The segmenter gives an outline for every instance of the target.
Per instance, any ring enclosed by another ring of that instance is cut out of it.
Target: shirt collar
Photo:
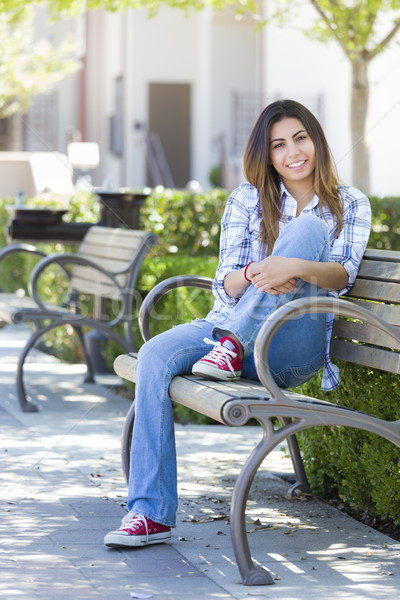
[[[286,204],[287,208],[291,209],[295,209],[295,213],[297,210],[297,202],[286,188],[284,184],[282,179],[280,179],[280,187],[282,202],[282,204]],[[319,202],[318,195],[314,194],[312,199],[309,203],[303,210],[304,211],[311,210],[317,206]]]

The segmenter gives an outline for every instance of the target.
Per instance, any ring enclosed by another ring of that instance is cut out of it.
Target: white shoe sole
[[[162,532],[153,534],[149,534],[148,539],[146,535],[139,536],[119,533],[115,532],[111,532],[106,535],[104,539],[104,544],[108,547],[114,548],[127,547],[144,546],[168,541],[171,537],[171,531],[167,532]]]
[[[197,376],[209,378],[216,381],[234,381],[240,379],[241,371],[226,371],[213,366],[204,362],[199,362],[194,365],[192,369],[192,374]]]

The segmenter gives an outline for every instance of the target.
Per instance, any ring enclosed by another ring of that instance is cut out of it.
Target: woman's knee
[[[328,225],[323,219],[313,215],[301,215],[303,216],[291,220],[283,229],[278,237],[272,254],[283,256],[291,256],[298,255],[301,257],[304,252],[307,258],[310,254],[312,260],[317,260],[328,261],[330,252],[329,231]]]
[[[298,235],[304,236],[308,238],[311,236],[314,237],[321,238],[321,240],[329,240],[329,228],[324,219],[311,214],[307,214],[291,220],[283,229],[279,237],[286,235],[293,235],[294,231]]]
[[[167,350],[168,344],[162,339],[160,335],[157,335],[144,343],[139,350],[137,368],[140,364],[141,367],[148,365],[154,367],[154,369],[159,368],[166,361],[170,354]]]
[[[210,336],[213,325],[210,323],[199,324],[195,323],[186,323],[172,328],[148,340],[140,349],[138,355],[138,361],[136,370],[149,367],[154,372],[165,372],[165,368],[172,376],[178,374],[191,371],[191,356],[193,355],[193,363],[205,352],[202,352],[203,339]],[[199,357],[196,356],[196,352],[200,353]]]

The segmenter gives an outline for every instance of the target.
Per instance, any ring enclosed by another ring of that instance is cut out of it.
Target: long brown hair
[[[265,108],[259,117],[250,135],[244,154],[244,172],[247,179],[258,190],[262,212],[262,218],[260,234],[261,244],[268,243],[268,254],[271,253],[279,232],[279,218],[281,214],[281,202],[280,177],[270,161],[270,133],[272,125],[284,118],[295,118],[300,121],[308,133],[315,147],[315,164],[313,188],[319,199],[319,207],[323,215],[323,207],[327,208],[336,220],[336,236],[340,233],[342,226],[342,205],[337,188],[339,184],[334,164],[327,141],[321,126],[315,116],[304,106],[294,100],[281,100],[272,103]]]

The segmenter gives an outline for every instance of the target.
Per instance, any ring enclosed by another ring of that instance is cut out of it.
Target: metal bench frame
[[[254,352],[257,371],[261,384],[243,380],[237,383],[218,383],[187,375],[175,377],[170,386],[171,399],[229,426],[241,426],[253,418],[259,421],[263,429],[262,438],[246,461],[236,482],[232,497],[230,523],[233,549],[244,585],[266,585],[274,583],[271,574],[263,567],[256,567],[251,558],[246,532],[245,509],[251,484],[261,463],[274,448],[287,439],[296,477],[296,484],[288,491],[293,494],[310,491],[295,435],[299,432],[315,426],[347,426],[375,433],[400,447],[400,421],[391,422],[335,404],[279,388],[272,377],[266,359],[272,339],[278,329],[289,319],[313,312],[331,313],[352,320],[336,319],[331,347],[332,357],[397,373],[400,367],[400,252],[367,250],[362,261],[357,279],[347,299],[327,298],[310,298],[294,300],[281,307],[266,320],[257,337]],[[145,341],[150,338],[149,318],[154,305],[167,292],[180,286],[211,288],[212,280],[202,277],[184,276],[169,279],[155,287],[145,300],[139,314],[140,330]],[[129,456],[134,414],[134,402],[127,416],[122,437],[122,459],[125,478],[129,473]],[[113,364],[116,372],[127,380],[135,381],[134,366],[137,358],[133,355],[120,355]]]
[[[85,340],[83,328],[99,331],[107,338],[112,339],[120,345],[125,352],[134,352],[136,348],[132,326],[133,308],[140,303],[135,302],[135,286],[142,262],[149,249],[157,244],[158,238],[154,234],[140,231],[94,226],[89,229],[76,253],[63,253],[47,256],[33,244],[15,244],[7,246],[0,251],[0,261],[14,253],[26,253],[42,257],[31,272],[28,285],[29,295],[21,298],[15,294],[0,293],[0,321],[15,324],[33,322],[34,329],[19,356],[16,379],[18,399],[23,412],[37,412],[38,408],[35,404],[27,400],[23,376],[23,370],[26,359],[30,351],[45,333],[59,326],[71,325],[78,337],[87,369],[86,382],[94,382],[95,371]],[[38,285],[39,279],[44,270],[53,265],[59,265],[69,284],[67,300],[58,306],[46,303],[40,296]],[[94,296],[94,309],[92,317],[81,313],[80,306],[81,294]],[[107,298],[117,305],[118,315],[106,315],[104,308],[104,302]],[[122,323],[124,335],[120,335],[115,329]]]

